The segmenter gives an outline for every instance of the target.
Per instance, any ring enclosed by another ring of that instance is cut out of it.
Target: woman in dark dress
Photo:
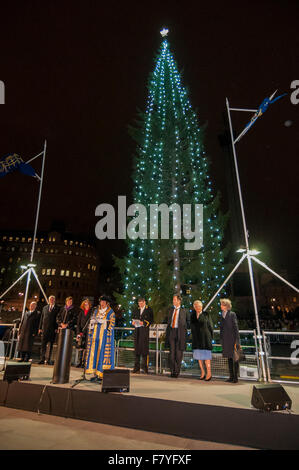
[[[193,304],[194,309],[191,314],[190,320],[191,326],[192,340],[193,358],[198,360],[201,371],[201,375],[200,380],[210,381],[212,376],[211,371],[212,348],[213,328],[211,319],[208,313],[202,311],[202,302],[196,300]],[[206,371],[205,372],[204,363],[206,367]]]
[[[86,349],[87,341],[88,330],[88,326],[92,311],[92,307],[89,299],[85,299],[81,304],[77,320],[77,334],[76,338],[77,344],[77,348],[80,349],[79,358],[79,362],[76,367],[83,367],[84,363],[84,353]]]
[[[37,309],[37,302],[31,302],[29,309],[29,311],[25,311],[22,319],[20,325],[18,335],[18,351],[21,356],[21,361],[29,361],[31,358],[32,351],[34,339],[38,333],[38,329],[40,320],[40,313]]]

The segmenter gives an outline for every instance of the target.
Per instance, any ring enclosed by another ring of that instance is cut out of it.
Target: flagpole
[[[241,187],[237,159],[236,151],[231,118],[230,111],[229,102],[226,97],[226,103],[230,130],[233,153],[235,169],[236,174],[240,205],[242,217],[244,236],[246,248],[246,255],[248,263],[249,276],[250,280],[252,295],[255,317],[257,329],[257,336],[259,348],[259,360],[261,361],[262,371],[263,380],[266,380],[266,374],[264,360],[264,353],[261,339],[262,339],[260,328],[259,319],[256,296],[254,281],[254,276],[252,266],[251,257],[251,253],[249,249],[248,232],[247,228],[244,208]]]
[[[38,221],[39,217],[40,205],[42,189],[44,172],[45,160],[46,152],[47,142],[45,139],[44,144],[43,157],[41,173],[39,191],[38,200],[35,223],[33,239],[31,252],[30,263],[32,263],[34,255],[35,243],[37,231]]]

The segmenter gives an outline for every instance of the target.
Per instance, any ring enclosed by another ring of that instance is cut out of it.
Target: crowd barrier
[[[299,383],[299,332],[273,331],[262,331],[262,342],[266,367],[267,381],[285,383]],[[256,330],[240,330],[240,342],[245,354],[245,361],[241,362],[239,373],[240,379],[258,381],[262,379],[262,369],[258,352],[258,344]],[[166,328],[157,325],[150,328],[149,371],[156,374],[169,374],[169,351],[165,349],[164,335]],[[135,363],[134,348],[133,328],[115,327],[115,366],[133,368]],[[222,357],[222,350],[220,342],[220,330],[214,330],[212,357],[212,375],[216,378],[226,378],[229,374],[227,360]],[[198,377],[200,373],[198,361],[193,359],[190,331],[188,329],[186,351],[184,352],[181,370],[181,375],[188,377]],[[0,326],[10,331],[5,336],[3,342],[5,346],[5,356],[10,359],[17,357],[17,336],[18,330],[16,324],[5,324]],[[74,342],[72,360],[72,365],[77,365],[80,352],[76,347]],[[40,337],[37,337],[35,342],[36,354],[38,354],[40,343]],[[56,348],[54,344],[52,360],[55,360]]]

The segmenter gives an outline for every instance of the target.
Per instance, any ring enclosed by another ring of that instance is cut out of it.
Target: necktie
[[[172,328],[175,328],[176,319],[178,310],[178,308],[175,308],[175,311],[173,317],[172,324]]]

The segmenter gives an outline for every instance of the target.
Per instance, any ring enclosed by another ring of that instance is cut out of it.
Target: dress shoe
[[[204,380],[206,376],[207,375],[204,375],[200,377],[199,380]]]
[[[233,382],[233,378],[229,378],[225,380],[225,382],[229,382],[232,383]]]
[[[37,363],[40,364],[44,364],[46,362],[43,360],[41,360]]]
[[[205,378],[205,381],[210,381],[212,377],[211,375],[209,378]]]
[[[238,383],[238,378],[236,378],[231,381],[234,383]]]
[[[140,369],[138,369],[134,368],[132,372],[132,373],[137,374],[141,373],[140,372]]]

